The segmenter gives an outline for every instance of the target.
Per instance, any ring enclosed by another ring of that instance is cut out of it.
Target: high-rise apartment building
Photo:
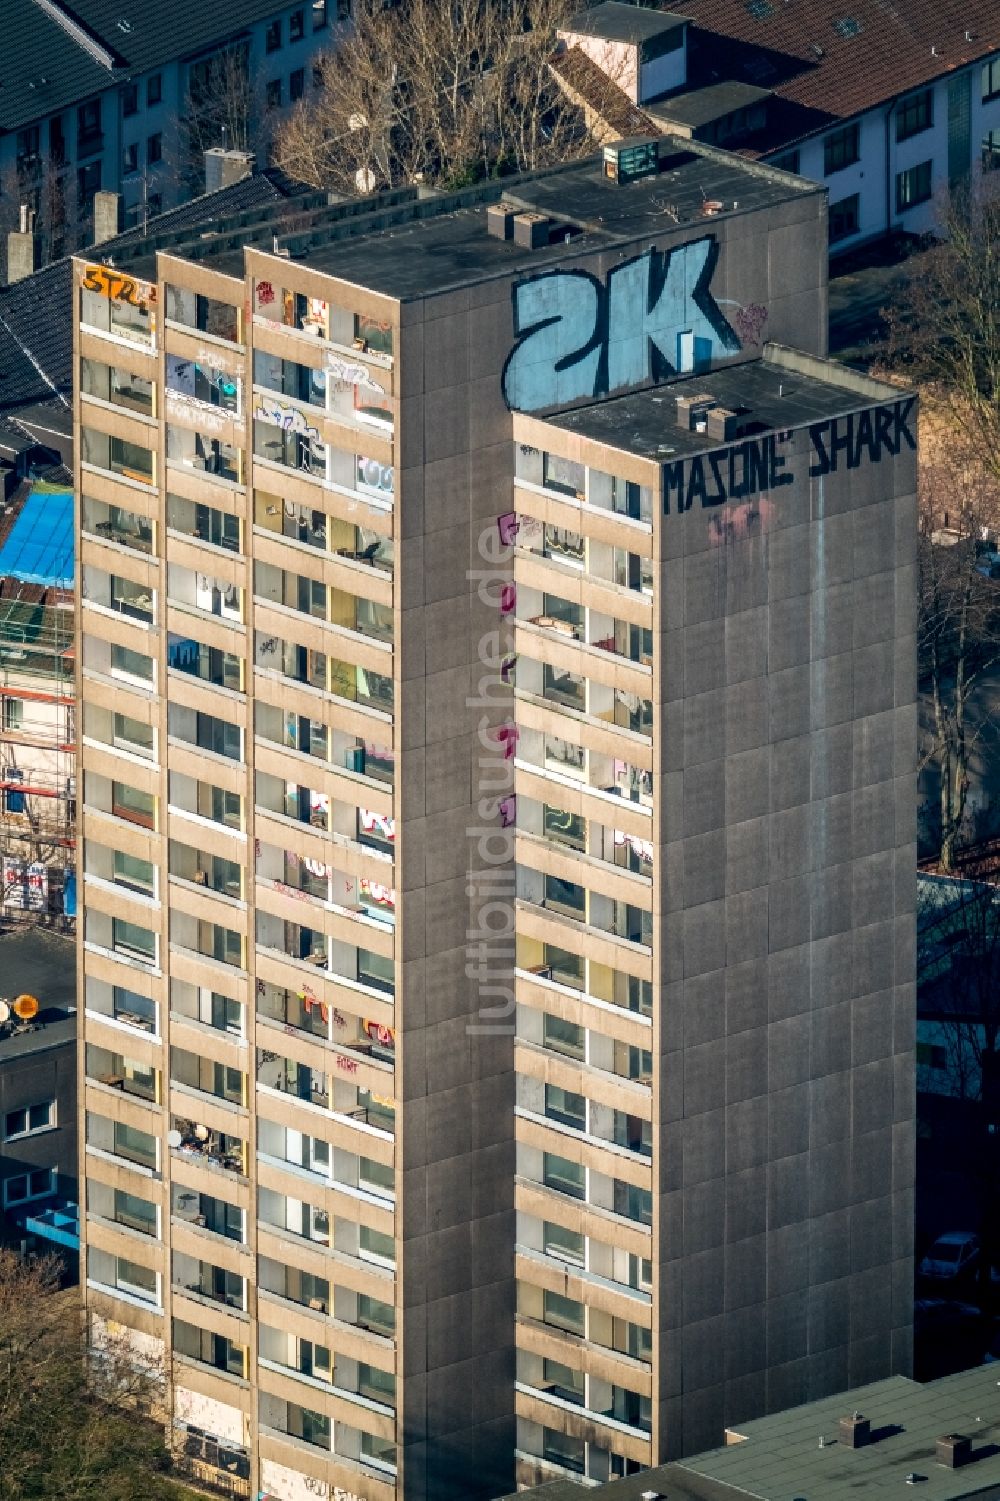
[[[118,1329],[165,1366],[168,1420],[191,1473],[236,1494],[369,1501],[479,1493],[566,1472],[604,1478],[719,1439],[721,1424],[908,1366],[912,1137],[914,425],[908,397],[825,364],[826,196],[806,182],[667,139],[587,163],[441,198],[409,192],[332,208],[306,200],[280,239],[263,216],[110,267],[79,262],[76,277],[82,815],[83,1269],[96,1343]]]

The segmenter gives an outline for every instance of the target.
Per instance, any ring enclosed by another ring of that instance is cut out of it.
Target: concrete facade
[[[821,485],[807,481],[808,423],[885,405],[884,388],[840,388],[826,366],[761,359],[761,331],[821,356],[825,347],[826,200],[811,186],[667,140],[656,177],[618,189],[591,162],[506,185],[510,235],[491,234],[499,186],[401,208],[373,200],[366,233],[352,206],[322,212],[288,258],[249,247],[125,268],[77,263],[78,359],[135,375],[127,404],[77,382],[84,806],[80,980],[86,1003],[80,1086],[88,1114],[86,1176],[134,1189],[156,1206],[155,1232],[141,1239],[90,1215],[82,1227],[89,1305],[167,1359],[179,1447],[211,1431],[235,1453],[242,1494],[408,1497],[495,1494],[511,1482],[577,1465],[598,1479],[690,1446],[707,1423],[779,1398],[759,1361],[719,1379],[697,1356],[728,1315],[748,1351],[763,1312],[758,1190],[771,1174],[772,1222],[797,1244],[814,1224],[818,1257],[793,1290],[815,1302],[814,1381],[835,1379],[819,1329],[860,1286],[886,1247],[862,1248],[861,1208],[906,1185],[904,1109],[898,1177],[885,1183],[882,1115],[863,1116],[862,1054],[878,1098],[894,1052],[866,963],[848,882],[864,873],[881,914],[897,845],[880,803],[895,692],[906,717],[910,597],[892,593],[907,564],[908,453]],[[795,426],[770,388],[787,382],[801,415],[763,550],[705,522],[743,509],[659,516],[689,484],[669,464],[705,446],[678,436],[675,395],[727,378],[733,395],[767,365],[765,431]],[[795,1191],[820,1164],[800,1135],[819,1075],[828,1076],[831,1203],[798,1210]],[[906,1367],[902,1319],[863,1356],[860,1321],[847,1343],[856,1370]],[[653,455],[616,420],[638,386],[655,414]],[[808,888],[810,818],[832,820],[811,884],[815,919],[785,895]],[[854,985],[880,1027],[844,1057]],[[769,986],[788,1061],[765,1083]],[[900,929],[884,987],[905,969],[906,889],[883,921]],[[861,1128],[881,1134],[849,1190],[841,1176]],[[855,1205],[856,1266],[833,1266],[842,1224]],[[726,1275],[718,1208],[744,1205]],[[871,614],[873,641],[853,660],[852,611]],[[814,1068],[801,1054],[814,1026],[833,1052]],[[871,850],[861,850],[864,798],[878,785]],[[725,1133],[746,1144],[747,1162],[726,1161]],[[572,427],[604,412],[610,427],[598,437]],[[773,836],[773,875],[754,867]],[[860,509],[875,540],[853,543]],[[765,1366],[799,1360],[789,1342]],[[855,1088],[858,1128],[843,1114]]]

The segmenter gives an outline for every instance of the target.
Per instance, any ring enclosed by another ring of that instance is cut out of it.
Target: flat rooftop
[[[37,928],[0,932],[0,991],[9,1004],[21,993],[32,994],[39,1002],[40,1009],[35,1019],[26,1026],[15,1021],[0,1026],[0,1064],[56,1046],[73,1044],[76,1036],[76,978],[75,945],[73,938]]]
[[[671,1501],[852,1501],[862,1492],[875,1497],[910,1495],[910,1489],[927,1501],[959,1501],[1000,1496],[1000,1367],[988,1364],[922,1385],[900,1375],[729,1428],[741,1439],[687,1459],[651,1468],[592,1489],[570,1480],[555,1481],[519,1494],[518,1501],[582,1501],[585,1495],[607,1501],[640,1501],[646,1491]],[[936,1438],[957,1433],[971,1438],[971,1459],[964,1465],[953,1469],[937,1461]],[[871,1441],[864,1447],[854,1449],[839,1440],[839,1421],[857,1411],[870,1421]]]
[[[727,1484],[739,1495],[769,1498],[809,1497],[824,1501],[850,1501],[864,1488],[874,1495],[903,1494],[908,1475],[926,1501],[958,1501],[984,1492],[994,1496],[1000,1489],[1000,1398],[996,1365],[981,1366],[923,1385],[899,1376],[734,1427],[744,1439],[684,1461],[682,1468]],[[971,1462],[954,1470],[936,1461],[935,1443],[938,1436],[961,1433],[972,1440]],[[870,1421],[874,1442],[854,1450],[838,1440],[838,1420],[857,1409]]]
[[[387,194],[367,200],[316,206],[314,194],[300,213],[293,196],[276,212],[272,207],[232,228],[221,224],[217,233],[194,233],[158,247],[237,277],[244,274],[243,247],[288,248],[291,260],[404,302],[506,276],[521,270],[555,267],[562,260],[657,234],[668,240],[678,227],[709,222],[825,191],[822,187],[672,135],[660,138],[661,171],[656,176],[619,186],[604,177],[599,155],[536,174],[521,175],[448,195]],[[548,215],[553,223],[551,243],[531,251],[487,234],[487,206],[502,200],[521,210]],[[115,258],[142,277],[154,275],[153,243]],[[707,199],[724,205],[708,221],[702,210]]]
[[[572,17],[562,29],[569,33],[590,35],[608,40],[638,43],[655,38],[688,22],[688,15],[652,9],[619,0],[607,0]]]
[[[761,358],[570,409],[544,419],[552,427],[578,434],[636,456],[661,462],[674,457],[682,458],[723,446],[723,440],[678,426],[676,400],[679,395],[708,395],[722,408],[751,416],[755,432],[782,431],[841,416],[876,401],[894,401],[906,394],[901,388],[883,384],[835,363],[768,344]]]

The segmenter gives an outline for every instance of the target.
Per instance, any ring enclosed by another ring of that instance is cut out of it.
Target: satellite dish
[[[20,1020],[30,1020],[39,1012],[39,1002],[35,997],[24,992],[16,998],[13,1004],[13,1011]]]
[[[6,1000],[0,1000],[0,1024],[6,1023],[10,1018],[11,1012],[11,1008]]]
[[[180,1147],[182,1140],[182,1135],[177,1129],[171,1129],[167,1135],[167,1142],[169,1147],[174,1148]]]
[[[203,1142],[207,1140],[209,1136],[209,1128],[201,1123],[194,1126],[194,1133],[197,1139]]]

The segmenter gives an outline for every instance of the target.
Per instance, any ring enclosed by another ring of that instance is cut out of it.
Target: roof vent
[[[931,45],[931,56],[936,58],[940,55],[938,49],[936,45]]]
[[[976,38],[974,33],[970,30],[966,28],[964,35],[964,40],[968,43],[974,41]]]
[[[817,42],[812,42],[810,45],[810,49],[816,58],[821,58],[825,55],[823,47]]]

